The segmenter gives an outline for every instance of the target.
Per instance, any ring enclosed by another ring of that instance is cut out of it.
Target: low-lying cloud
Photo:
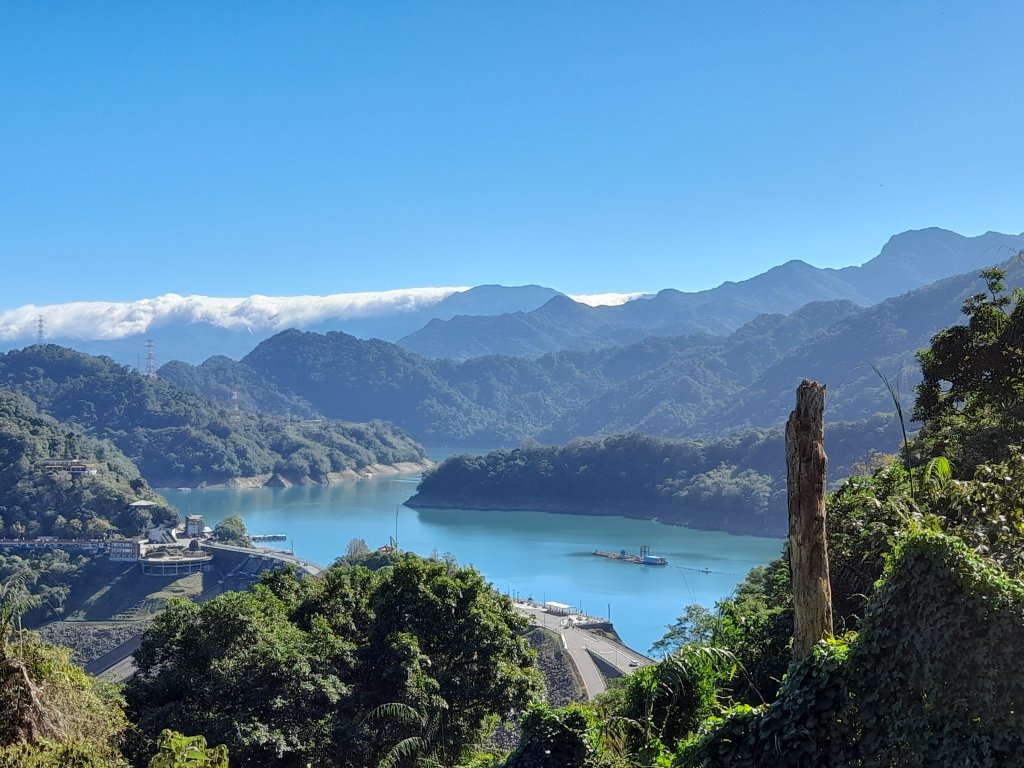
[[[571,294],[567,294],[573,301],[590,306],[619,306],[635,299],[650,295],[652,294],[641,292],[634,292],[630,293]]]
[[[183,296],[172,294],[129,302],[76,302],[43,306],[27,305],[0,313],[0,340],[9,341],[36,338],[39,316],[44,317],[45,337],[85,340],[113,340],[141,334],[167,324],[204,323],[232,330],[274,330],[312,325],[329,319],[353,319],[379,317],[410,312],[435,304],[467,287],[438,287],[312,296],[272,297],[256,295],[245,298],[220,298],[197,295]]]
[[[196,295],[185,296],[171,294],[129,302],[75,302],[41,306],[27,305],[0,313],[0,341],[26,341],[36,339],[39,317],[44,318],[44,337],[87,341],[112,340],[141,335],[167,325],[206,324],[231,330],[276,331],[291,327],[306,327],[330,320],[347,320],[384,317],[416,311],[435,305],[454,294],[469,289],[465,287],[402,288],[388,291],[281,297],[256,295],[244,298],[225,298]],[[638,293],[604,293],[569,296],[575,301],[592,306],[607,305],[616,306],[646,294]]]

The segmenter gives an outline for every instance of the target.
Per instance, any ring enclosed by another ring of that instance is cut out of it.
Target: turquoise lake
[[[593,616],[610,617],[617,631],[630,646],[644,653],[688,604],[698,603],[711,608],[717,599],[730,594],[749,569],[779,556],[782,540],[699,531],[633,519],[512,511],[414,510],[401,505],[413,495],[420,476],[389,475],[328,486],[234,490],[161,491],[182,513],[202,514],[211,527],[228,514],[241,514],[250,533],[286,534],[289,541],[273,544],[324,566],[345,554],[350,539],[363,538],[372,548],[386,544],[397,533],[400,547],[424,555],[452,553],[460,564],[473,564],[499,591],[539,601],[553,600],[574,606]],[[668,558],[668,566],[644,566],[592,556],[594,549],[637,552],[646,544],[652,553]]]

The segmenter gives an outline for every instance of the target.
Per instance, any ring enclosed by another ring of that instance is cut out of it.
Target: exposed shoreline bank
[[[240,490],[267,487],[289,487],[307,485],[331,485],[359,480],[379,475],[412,474],[422,472],[435,466],[435,462],[426,459],[420,462],[401,462],[394,464],[370,464],[358,470],[347,470],[326,474],[323,480],[316,480],[308,476],[296,479],[289,478],[279,474],[269,473],[248,477],[235,477],[222,482],[212,483],[204,481],[194,486],[180,486],[191,490],[218,489]]]
[[[585,510],[567,504],[543,503],[518,504],[514,502],[489,503],[422,501],[417,498],[420,494],[416,493],[403,505],[413,509],[452,509],[470,511],[536,512],[593,517],[620,517],[630,519],[651,521],[670,526],[687,528],[700,531],[715,531],[734,535],[753,536],[772,539],[785,538],[786,534],[784,530],[775,531],[762,528],[745,528],[741,526],[727,529],[722,527],[705,526],[682,519],[667,519],[663,516],[631,513],[627,510]]]

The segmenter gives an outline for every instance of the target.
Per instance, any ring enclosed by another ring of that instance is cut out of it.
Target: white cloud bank
[[[652,294],[641,292],[633,292],[631,293],[611,293],[589,294],[567,294],[573,301],[591,306],[619,306],[635,299],[650,295]]]
[[[46,338],[86,340],[113,340],[142,334],[166,324],[204,323],[232,330],[278,330],[290,327],[307,327],[330,319],[343,320],[380,317],[410,312],[436,304],[455,293],[466,291],[467,287],[436,287],[312,296],[273,297],[256,295],[245,298],[221,298],[198,295],[184,296],[172,294],[129,302],[76,302],[41,306],[27,305],[0,313],[0,341],[29,340],[36,338],[39,316],[44,318]],[[607,293],[570,296],[573,300],[590,305],[619,305],[645,294],[635,293]]]
[[[152,328],[169,323],[205,323],[233,330],[270,330],[306,326],[330,319],[349,319],[378,317],[408,312],[438,303],[450,295],[467,289],[463,287],[441,287],[312,296],[274,297],[256,295],[246,298],[220,298],[197,295],[183,296],[172,294],[129,302],[77,302],[42,306],[28,305],[0,313],[0,341],[36,338],[39,316],[44,317],[46,337],[88,340],[112,340],[145,333]]]

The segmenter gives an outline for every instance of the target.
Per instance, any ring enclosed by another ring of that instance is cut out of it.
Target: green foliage
[[[83,435],[77,429],[39,413],[31,401],[15,393],[0,391],[0,535],[13,538],[46,535],[77,539],[102,537],[113,531],[135,535],[156,522],[177,521],[177,514],[167,502],[153,492],[130,461],[112,444]],[[54,459],[75,458],[94,464],[98,474],[76,477],[67,472],[43,469],[42,461]],[[154,501],[156,505],[141,512],[128,504],[140,498]],[[74,455],[65,453],[70,446]]]
[[[69,739],[62,742],[54,742],[42,739],[38,743],[30,744],[24,742],[0,747],[0,768],[109,768],[126,764],[124,762],[97,752],[93,746],[87,742]]]
[[[49,645],[28,631],[12,631],[12,612],[3,611],[4,623],[0,628],[0,748],[0,765],[47,766],[51,765],[112,766],[124,765],[117,747],[122,732],[127,724],[115,691],[85,674],[83,670],[70,662],[70,651]]]
[[[252,541],[249,536],[243,518],[237,514],[224,517],[214,528],[212,536],[217,541],[226,544],[243,547],[252,547]]]
[[[243,411],[234,419],[227,401],[217,402],[161,378],[151,381],[105,357],[94,357],[55,345],[35,345],[0,356],[0,384],[32,399],[40,410],[75,425],[76,432],[109,440],[131,458],[150,481],[161,486],[181,486],[277,472],[293,480],[323,481],[328,473],[359,470],[374,463],[421,462],[424,451],[400,430],[381,422],[350,424],[314,418],[294,421]]]
[[[971,296],[964,303],[962,311],[968,318],[967,324],[949,327],[933,336],[930,347],[918,353],[923,379],[918,387],[914,415],[924,426],[919,444],[930,455],[945,455],[961,473],[969,473],[977,464],[1006,460],[1010,445],[1024,445],[1024,305],[1020,301],[1020,291],[1007,294],[1004,269],[994,267],[980,272],[987,290]]]
[[[453,455],[424,476],[409,506],[491,509],[523,509],[644,517],[701,528],[762,535],[784,535],[786,527],[783,437],[779,431],[750,430],[717,440],[667,439],[632,433],[590,440],[576,440],[564,446],[544,447],[534,443],[481,455]],[[853,437],[856,429],[849,425],[831,425],[829,433],[844,443],[829,457],[840,470],[862,454],[866,443]]]
[[[712,445],[690,440],[667,440],[634,433],[547,448],[534,445],[479,456],[461,455],[450,458],[425,476],[409,505],[513,509],[547,509],[587,513],[658,517],[664,521],[758,533],[779,532],[780,517],[767,518],[768,500],[774,491],[773,479],[752,470],[741,471],[720,464],[719,457],[733,451],[745,451],[748,456],[761,450],[767,435],[751,435]]]
[[[666,626],[667,631],[661,638],[652,644],[650,651],[655,657],[664,657],[673,652],[687,646],[708,646],[713,644],[719,622],[717,616],[702,605],[692,604],[686,607],[684,613],[671,624]]]
[[[156,620],[135,657],[140,672],[127,686],[130,713],[143,738],[132,746],[133,755],[152,753],[151,741],[165,727],[227,744],[234,766],[362,766],[377,764],[397,749],[396,756],[435,754],[450,765],[478,741],[495,715],[505,717],[519,710],[537,694],[540,684],[526,641],[520,635],[526,621],[473,570],[408,556],[378,571],[336,565],[319,578],[299,581],[293,573],[272,574],[250,592],[226,594],[200,605],[175,602]]]
[[[602,745],[605,750],[633,764],[650,765],[667,758],[682,740],[694,731],[699,723],[718,710],[718,688],[728,685],[736,670],[736,661],[732,653],[720,649],[690,646],[672,654],[656,665],[642,668],[625,677],[612,682],[611,689],[597,701],[597,712],[603,732]]]
[[[560,709],[553,709],[546,705],[538,704],[530,707],[522,721],[522,735],[519,745],[512,753],[505,764],[505,768],[590,768],[595,765],[594,755],[593,716],[588,709],[574,703]]]
[[[205,739],[201,736],[189,737],[166,729],[161,733],[157,743],[158,751],[149,762],[149,768],[229,768],[227,748],[223,745],[207,748]]]
[[[717,682],[727,695],[738,701],[754,704],[773,700],[791,658],[790,646],[793,629],[792,604],[788,568],[782,559],[753,569],[737,587],[732,595],[719,601],[714,612],[692,604],[673,624],[667,626],[667,633],[651,647],[656,654],[675,654],[710,647],[726,650],[735,661],[737,673]]]
[[[7,554],[0,554],[0,602],[13,606],[18,614],[32,614],[34,618],[61,614],[72,589],[82,570],[91,561],[87,557],[80,555],[74,557],[62,550],[7,550]]]
[[[1010,765],[1024,750],[1024,733],[1020,728],[1024,675],[1018,662],[1024,650],[1024,586],[972,552],[957,538],[918,532],[899,544],[880,588],[871,598],[860,633],[852,641],[838,640],[818,646],[813,656],[793,666],[775,703],[758,709],[741,709],[707,726],[702,735],[683,751],[681,765],[751,767],[888,765],[923,766]]]

